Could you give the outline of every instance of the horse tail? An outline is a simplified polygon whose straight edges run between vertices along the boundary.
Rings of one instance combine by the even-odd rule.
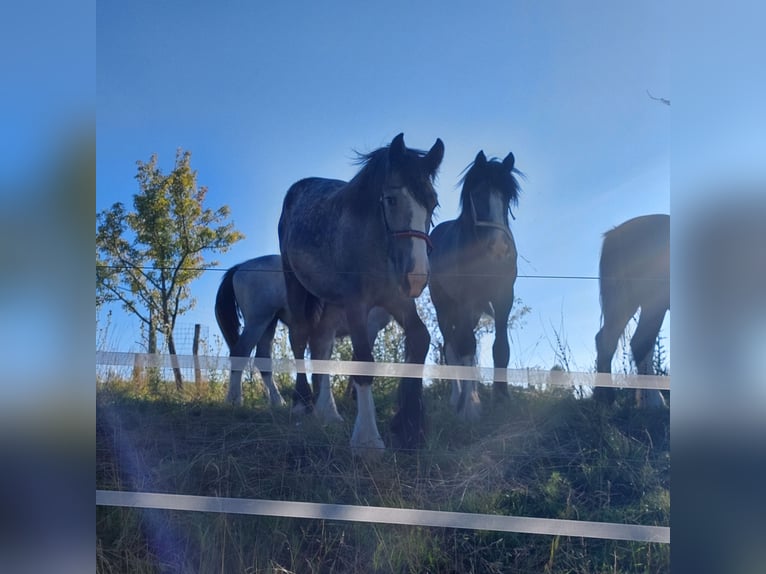
[[[218,324],[231,353],[239,338],[240,328],[239,311],[239,307],[237,303],[233,285],[233,277],[240,265],[235,265],[224,274],[217,292],[215,304],[215,315]]]
[[[619,305],[622,280],[619,267],[621,259],[620,249],[621,245],[620,235],[616,233],[617,227],[609,230],[603,234],[602,248],[599,261],[599,298],[601,313],[601,324],[603,325],[605,312],[604,314],[605,305],[614,310],[615,305]]]

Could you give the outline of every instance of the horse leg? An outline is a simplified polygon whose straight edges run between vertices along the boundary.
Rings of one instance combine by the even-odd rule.
[[[492,301],[495,318],[495,333],[493,345],[493,365],[495,369],[507,369],[510,356],[510,350],[508,336],[508,320],[514,299],[513,289],[511,289],[508,298],[501,302]],[[509,397],[507,380],[499,381],[495,380],[493,383],[493,394],[496,399],[506,399]]]
[[[375,343],[379,334],[389,323],[392,319],[391,315],[381,307],[374,307],[369,311],[367,326],[368,337],[371,349],[374,348]],[[349,377],[345,390],[345,396],[356,400],[355,389],[354,390],[353,380]]]
[[[631,340],[631,350],[639,375],[648,375],[655,373],[652,365],[653,349],[665,316],[665,309],[642,309],[637,328]],[[660,391],[648,389],[636,389],[636,405],[639,407],[658,408],[666,405]]]
[[[321,420],[326,423],[344,421],[337,410],[332,392],[329,374],[312,373],[312,385],[314,389],[315,411]],[[329,360],[332,353],[335,331],[332,327],[326,327],[323,321],[314,332],[310,339],[310,351],[312,359],[321,360]]]
[[[622,335],[630,319],[635,313],[638,306],[621,304],[621,300],[614,301],[610,298],[605,297],[602,291],[602,304],[603,324],[595,338],[597,353],[597,373],[611,373],[611,364],[619,339]],[[611,387],[596,387],[593,392],[593,399],[605,404],[612,404],[615,399],[615,389]]]
[[[455,365],[472,367],[476,365],[476,338],[470,321],[462,320],[455,325],[453,335],[452,358],[447,355],[447,363]],[[453,394],[459,389],[455,406],[458,416],[466,420],[476,420],[480,417],[481,405],[478,393],[478,381],[471,379],[459,380],[457,385],[453,385]]]
[[[450,340],[445,336],[444,351],[445,364],[449,365],[459,365],[459,359],[451,339],[452,335],[450,332]],[[462,387],[460,379],[452,379],[451,384],[452,389],[450,399],[450,405],[457,410],[460,403],[461,393]]]
[[[472,327],[463,325],[464,321],[461,317],[463,312],[455,301],[439,305],[441,312],[436,314],[440,330],[444,339],[444,360],[447,365],[460,366],[475,366],[475,340]],[[451,383],[452,389],[450,400],[450,404],[460,416],[467,418],[475,418],[479,417],[480,402],[475,381],[454,378]],[[467,328],[469,332],[469,339],[465,340]],[[454,310],[457,310],[458,316],[453,316]]]
[[[293,402],[292,413],[302,415],[310,414],[313,409],[313,395],[305,372],[298,371],[296,374],[296,383],[293,395]],[[303,325],[296,325],[295,322],[289,329],[289,339],[292,352],[296,360],[304,360],[306,348],[308,344],[309,334],[308,328]]]
[[[352,375],[357,399],[357,414],[351,438],[351,449],[354,456],[376,457],[380,455],[385,447],[377,427],[375,408],[372,392],[373,377],[368,375]],[[362,304],[357,305],[347,305],[345,309],[353,348],[353,360],[358,361],[373,362],[373,357],[367,334],[367,321],[368,309]]]
[[[260,324],[256,325],[247,323],[236,343],[229,354],[231,358],[248,359],[257,342],[259,334],[263,331]],[[229,403],[240,406],[243,404],[242,385],[241,381],[242,377],[242,368],[236,368],[233,364],[230,373],[230,380],[226,400]]]
[[[400,379],[398,394],[398,410],[392,420],[391,427],[396,448],[411,449],[419,448],[424,443],[426,430],[425,426],[425,412],[422,393],[422,377],[404,377]],[[414,300],[406,299],[394,308],[389,310],[402,327],[404,331],[405,341],[405,363],[424,365],[430,342],[430,336],[427,329],[419,317]]]
[[[271,350],[277,324],[277,320],[275,318],[269,325],[258,343],[256,347],[255,357],[260,358],[271,359]],[[262,380],[268,394],[270,407],[280,407],[286,403],[273,381],[272,372],[269,368],[260,370]]]

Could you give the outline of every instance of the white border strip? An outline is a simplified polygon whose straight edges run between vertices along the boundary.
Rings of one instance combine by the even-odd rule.
[[[275,373],[307,372],[335,375],[363,375],[393,377],[406,377],[449,380],[460,379],[490,381],[504,381],[514,384],[568,386],[591,386],[640,389],[669,390],[671,377],[664,376],[609,374],[585,372],[571,372],[524,369],[497,369],[485,367],[476,367],[352,361],[239,358],[208,356],[153,354],[96,351],[96,365],[131,367],[135,366],[169,368],[176,366],[187,369],[200,368],[205,370],[242,369],[256,368],[260,370],[270,370]]]
[[[301,518],[465,529],[620,540],[670,544],[670,528],[666,527],[569,520],[439,511],[333,504],[201,496],[104,490],[96,490],[96,505],[110,506],[240,514],[279,517]]]

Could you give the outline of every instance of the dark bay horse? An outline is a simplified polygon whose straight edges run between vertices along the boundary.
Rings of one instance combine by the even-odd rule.
[[[428,233],[433,212],[438,202],[433,183],[444,153],[444,144],[438,138],[428,153],[405,147],[403,134],[399,134],[385,147],[359,157],[361,169],[349,182],[319,178],[308,178],[293,184],[286,193],[278,228],[289,306],[295,324],[304,326],[290,331],[305,339],[307,332],[319,339],[328,338],[323,309],[329,304],[343,308],[347,317],[355,361],[374,361],[365,323],[369,310],[375,306],[383,306],[403,328],[405,336],[405,358],[408,363],[424,364],[431,336],[418,315],[414,300],[426,286],[430,274],[427,249],[430,244]],[[423,444],[425,420],[422,395],[422,378],[401,378],[399,386],[398,410],[391,425],[396,447],[415,448]],[[356,454],[380,453],[384,446],[377,427],[370,376],[355,375],[353,379],[357,399],[357,415],[351,439],[352,451]]]
[[[281,257],[277,255],[268,255],[244,261],[232,267],[224,274],[216,296],[215,309],[216,319],[229,349],[231,357],[249,357],[255,346],[257,358],[271,358],[272,345],[278,320],[289,327],[292,322],[287,305],[287,298]],[[312,375],[314,390],[308,398],[296,393],[293,398],[294,410],[301,412],[311,411],[316,399],[316,413],[325,421],[340,420],[330,388],[329,375]],[[370,312],[368,320],[368,336],[372,345],[378,333],[392,319],[384,309],[375,306]],[[232,368],[227,401],[234,404],[242,404],[242,370]],[[272,378],[271,372],[264,370],[261,375],[269,396],[270,406],[282,406],[284,401]],[[340,313],[334,316],[336,336],[340,337],[348,335],[348,328],[344,316]],[[332,350],[332,345],[327,349],[319,345],[311,345],[312,359],[328,359]],[[298,379],[303,381],[301,387],[308,386],[305,373],[298,373]],[[240,325],[240,315],[244,324]],[[304,358],[302,354],[295,358]]]
[[[639,375],[653,374],[652,359],[653,349],[666,314],[670,307],[670,216],[663,214],[655,214],[632,218],[604,234],[599,269],[599,281],[602,316],[602,326],[596,337],[597,359],[597,371],[601,373],[611,373],[611,364],[618,342],[630,320],[640,308],[639,322],[630,343],[632,355]],[[642,390],[636,394],[638,405],[659,406],[665,403],[659,391]],[[609,403],[613,402],[615,395],[614,387],[597,387],[594,391],[594,399]]]
[[[461,212],[457,219],[441,223],[431,233],[433,248],[430,257],[432,275],[429,288],[443,338],[446,362],[450,365],[472,366],[476,364],[476,340],[474,331],[483,313],[490,312],[494,315],[495,333],[493,348],[494,368],[507,368],[510,353],[507,326],[514,299],[514,285],[517,274],[517,249],[508,223],[512,205],[517,205],[520,189],[515,173],[515,157],[510,153],[501,161],[494,159],[488,161],[483,151],[479,152],[462,179]],[[460,416],[473,420],[480,415],[480,402],[477,390],[478,381],[454,381],[451,401]],[[507,382],[494,381],[493,388],[495,397],[508,396]]]

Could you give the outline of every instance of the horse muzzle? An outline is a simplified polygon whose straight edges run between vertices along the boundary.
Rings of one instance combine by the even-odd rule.
[[[506,233],[504,233],[500,230],[493,230],[487,242],[487,250],[491,258],[499,260],[501,259],[505,259],[511,256],[513,246]]]
[[[428,254],[432,246],[429,236],[421,231],[411,229],[391,233],[395,239],[408,240],[409,249],[399,262],[407,261],[404,266],[406,270],[403,275],[402,286],[402,291],[405,296],[412,298],[417,298],[425,288],[428,283],[430,272]]]

